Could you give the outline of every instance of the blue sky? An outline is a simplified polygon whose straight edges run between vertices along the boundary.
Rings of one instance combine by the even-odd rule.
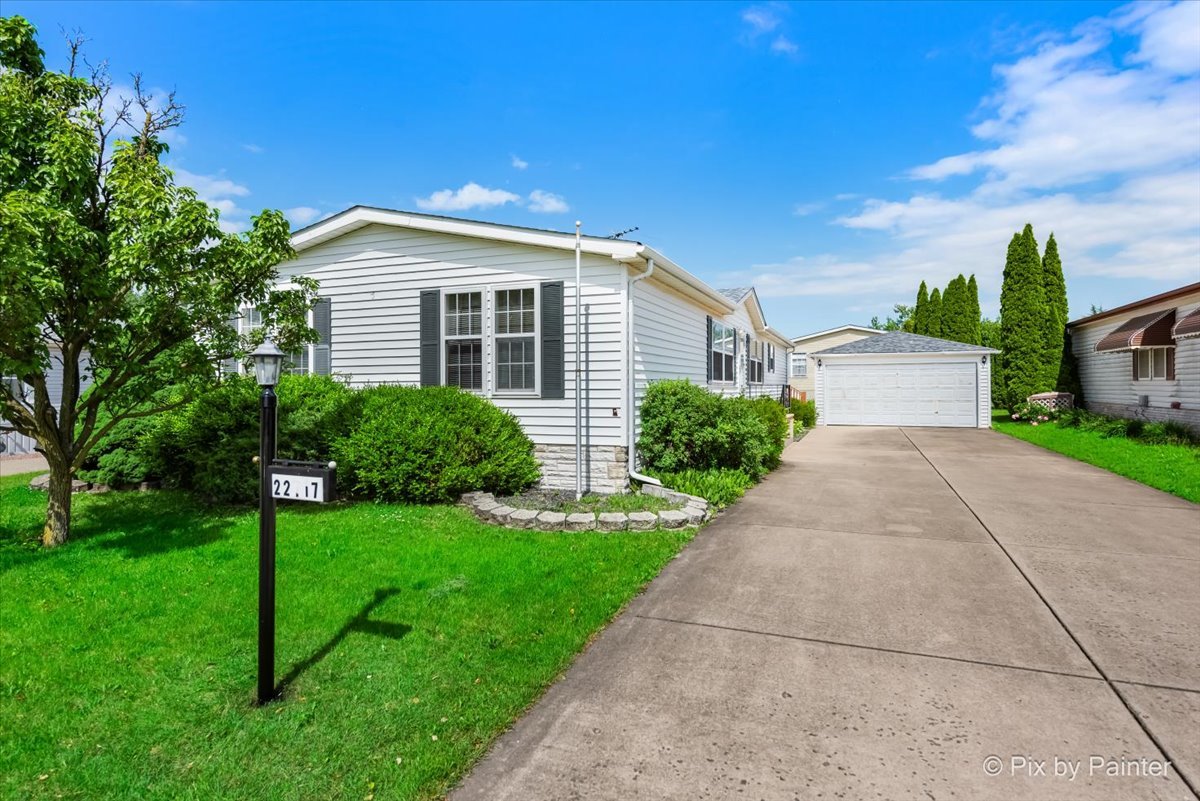
[[[168,157],[178,176],[223,210],[227,226],[238,229],[262,207],[284,208],[297,227],[357,203],[566,230],[582,218],[585,232],[604,235],[627,228],[715,286],[758,285],[770,323],[790,336],[885,314],[895,302],[910,302],[921,278],[942,286],[958,272],[978,274],[985,311],[995,314],[1005,249],[1013,231],[1032,221],[1041,244],[1053,229],[1063,254],[1073,317],[1200,279],[1200,4],[1040,3],[582,4],[36,3],[8,0],[4,10],[33,20],[51,60],[62,62],[61,29],[83,31],[91,60],[106,59],[118,85],[138,70],[151,87],[176,90],[188,113]]]

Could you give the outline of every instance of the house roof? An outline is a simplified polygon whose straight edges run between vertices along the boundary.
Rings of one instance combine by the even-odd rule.
[[[1068,328],[1097,322],[1113,316],[1135,311],[1141,308],[1187,296],[1191,294],[1200,295],[1200,282],[1190,284],[1111,309],[1102,311],[1067,323]]]
[[[753,291],[753,287],[736,287],[732,288],[721,288],[716,291],[735,303],[740,301],[748,294]]]
[[[818,356],[862,354],[919,354],[956,353],[987,354],[1000,353],[997,350],[981,346],[897,331],[892,331],[844,344],[812,354]]]
[[[297,253],[369,225],[384,225],[571,251],[575,249],[575,233],[510,225],[451,217],[357,205],[292,233],[292,246]],[[583,235],[579,238],[582,253],[605,256],[637,269],[647,269],[652,260],[656,271],[650,279],[674,290],[711,312],[722,315],[730,313],[749,293],[753,293],[752,287],[735,299],[715,289],[648,245],[632,240]],[[767,326],[755,294],[753,316],[760,332],[776,339],[778,344],[789,348],[789,340]]]
[[[862,333],[869,336],[885,333],[884,331],[864,326],[852,324],[847,324],[840,326],[825,330],[803,335],[792,338],[792,343],[798,343],[802,341],[845,331],[853,331]]]

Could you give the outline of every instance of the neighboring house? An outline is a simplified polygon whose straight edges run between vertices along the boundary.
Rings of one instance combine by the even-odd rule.
[[[809,356],[816,369],[815,395],[819,425],[855,425],[965,427],[989,428],[991,419],[991,365],[999,350],[894,330],[819,351]]]
[[[1175,420],[1200,431],[1200,282],[1095,314],[1069,323],[1067,328],[1078,365],[1083,404],[1091,411],[1116,416],[1160,421]]]
[[[790,359],[789,382],[795,394],[810,400],[814,398],[815,388],[815,360],[810,357],[812,353],[883,333],[883,331],[862,326],[848,324],[834,328],[797,337],[791,340],[793,349]]]
[[[649,380],[684,378],[723,393],[780,395],[785,384],[789,341],[767,326],[755,292],[748,288],[719,292],[643,243],[613,238],[581,237],[581,303],[575,308],[575,234],[356,206],[293,234],[296,258],[280,266],[282,282],[302,273],[319,281],[321,298],[312,319],[322,341],[294,359],[298,371],[344,375],[356,387],[376,384],[453,385],[480,394],[515,415],[536,446],[546,487],[575,488],[575,352],[580,347],[585,489],[609,493],[627,487],[631,447],[638,433],[637,410]],[[243,325],[254,325],[253,315],[245,314]]]
[[[34,439],[13,430],[7,419],[0,413],[0,456],[20,456],[34,453],[36,444]],[[61,403],[64,373],[61,353],[56,346],[50,349],[50,365],[46,372],[46,386],[51,406],[57,411]],[[20,394],[32,410],[33,388],[10,376],[0,377],[11,389],[14,395]],[[86,355],[81,360],[80,378],[80,392],[84,390],[92,383]]]

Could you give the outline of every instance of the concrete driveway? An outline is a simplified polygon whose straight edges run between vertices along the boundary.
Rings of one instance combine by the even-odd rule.
[[[1200,782],[1200,507],[988,430],[827,428],[789,447],[784,466],[703,531],[497,745],[453,795],[454,799],[1056,799],[1195,799]]]

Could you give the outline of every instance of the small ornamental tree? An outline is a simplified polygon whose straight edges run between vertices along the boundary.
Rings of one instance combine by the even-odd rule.
[[[1042,267],[1031,225],[1026,225],[1023,232],[1014,234],[1008,249],[1001,293],[1001,333],[1003,373],[1005,385],[1004,402],[1010,409],[1024,402],[1028,396],[1046,390],[1045,341],[1047,307],[1043,283]]]
[[[941,292],[939,288],[934,288],[930,296],[927,304],[926,321],[926,330],[924,334],[931,337],[942,337],[942,324],[943,302]]]
[[[72,478],[97,442],[122,420],[151,415],[216,382],[222,359],[243,356],[252,342],[240,341],[229,322],[243,304],[257,305],[285,351],[315,338],[306,322],[316,283],[302,278],[288,291],[275,290],[278,265],[292,256],[288,223],[279,211],[263,211],[245,234],[227,234],[218,226],[218,212],[199,200],[192,189],[177,186],[162,160],[167,151],[161,135],[182,123],[182,109],[171,96],[161,105],[143,93],[135,76],[133,99],[117,99],[103,69],[77,76],[79,41],[71,42],[66,73],[46,69],[33,25],[21,17],[0,18],[0,373],[20,380],[0,383],[0,410],[14,430],[34,438],[50,467],[49,500],[42,542],[49,547],[65,542],[70,532]],[[47,375],[61,370],[62,390],[54,404]]]
[[[982,321],[982,316],[976,279],[973,273],[968,280],[967,289],[970,322],[969,329],[969,337],[966,341],[972,344],[982,344],[982,335],[981,331]]]

